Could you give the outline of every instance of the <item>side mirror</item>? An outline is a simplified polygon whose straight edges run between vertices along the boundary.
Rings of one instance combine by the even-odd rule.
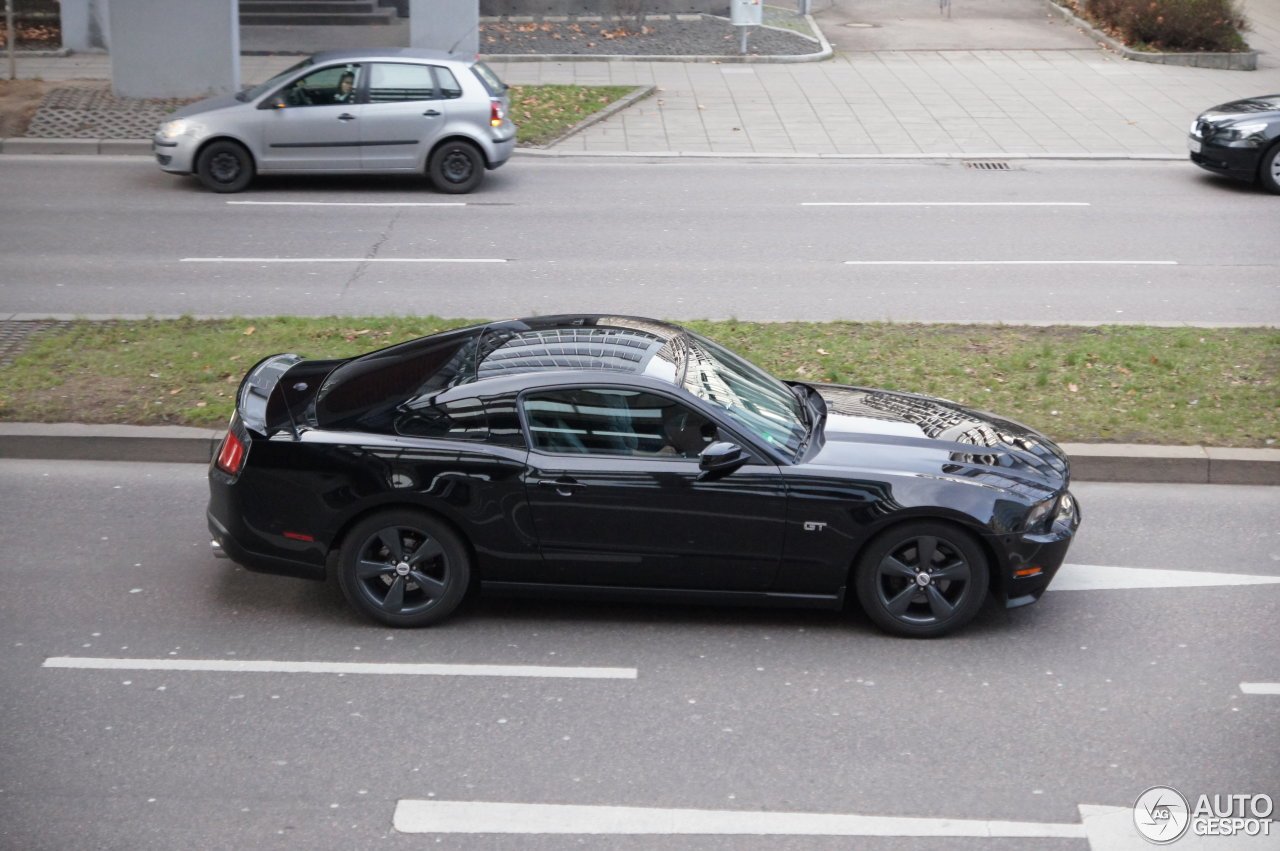
[[[261,109],[282,109],[287,107],[288,105],[282,96],[277,96],[272,98],[268,98],[261,102],[258,108]]]
[[[706,447],[699,455],[699,467],[701,472],[697,478],[700,482],[714,480],[724,477],[746,464],[748,457],[741,447],[735,444],[726,442],[714,442]]]

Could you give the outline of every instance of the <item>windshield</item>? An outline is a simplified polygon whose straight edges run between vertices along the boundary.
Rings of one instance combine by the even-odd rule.
[[[762,440],[793,458],[799,453],[808,435],[805,413],[801,403],[787,385],[722,346],[696,334],[690,333],[688,357],[683,387],[704,400],[725,410],[731,418]]]
[[[288,69],[276,75],[264,82],[243,91],[240,96],[241,100],[252,101],[281,85],[297,72],[313,64],[313,60],[309,57],[299,62]]]

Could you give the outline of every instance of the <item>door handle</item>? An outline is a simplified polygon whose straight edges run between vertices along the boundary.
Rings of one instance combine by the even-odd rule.
[[[585,485],[567,476],[563,476],[553,479],[549,478],[543,479],[535,479],[532,483],[539,487],[543,487],[555,489],[560,495],[567,496],[572,496],[574,488],[583,488]]]
[[[423,113],[424,116],[437,117],[441,115],[442,113],[434,109],[429,109]]]
[[[346,121],[355,120],[356,116],[345,112],[337,117],[339,121]]]

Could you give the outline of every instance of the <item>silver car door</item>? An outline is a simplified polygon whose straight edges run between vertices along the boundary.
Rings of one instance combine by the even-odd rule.
[[[424,166],[426,154],[446,124],[447,100],[437,87],[431,66],[423,64],[380,62],[371,64],[367,106],[361,120],[362,161],[364,169],[377,171],[416,170]]]
[[[354,102],[360,67],[352,64],[330,66],[312,72],[288,85],[267,102],[271,105],[264,117],[259,170],[293,170],[359,171],[360,167],[360,119],[363,106]]]

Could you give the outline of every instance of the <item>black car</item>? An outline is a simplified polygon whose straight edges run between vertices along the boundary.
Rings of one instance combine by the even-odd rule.
[[[1200,114],[1192,124],[1188,140],[1191,161],[1209,171],[1247,182],[1259,182],[1270,192],[1280,194],[1280,94],[1250,98],[1219,105]]]
[[[931,397],[873,389],[779,380],[709,339],[672,324],[635,317],[576,315],[497,322],[431,335],[348,360],[309,360],[285,353],[255,364],[240,386],[236,413],[210,471],[209,525],[216,550],[252,570],[324,580],[332,572],[354,607],[386,625],[413,627],[442,620],[470,590],[838,608],[851,589],[872,620],[887,631],[908,636],[939,636],[970,621],[989,591],[1008,608],[1036,601],[1058,571],[1080,520],[1065,455],[1049,439],[1023,425]]]

